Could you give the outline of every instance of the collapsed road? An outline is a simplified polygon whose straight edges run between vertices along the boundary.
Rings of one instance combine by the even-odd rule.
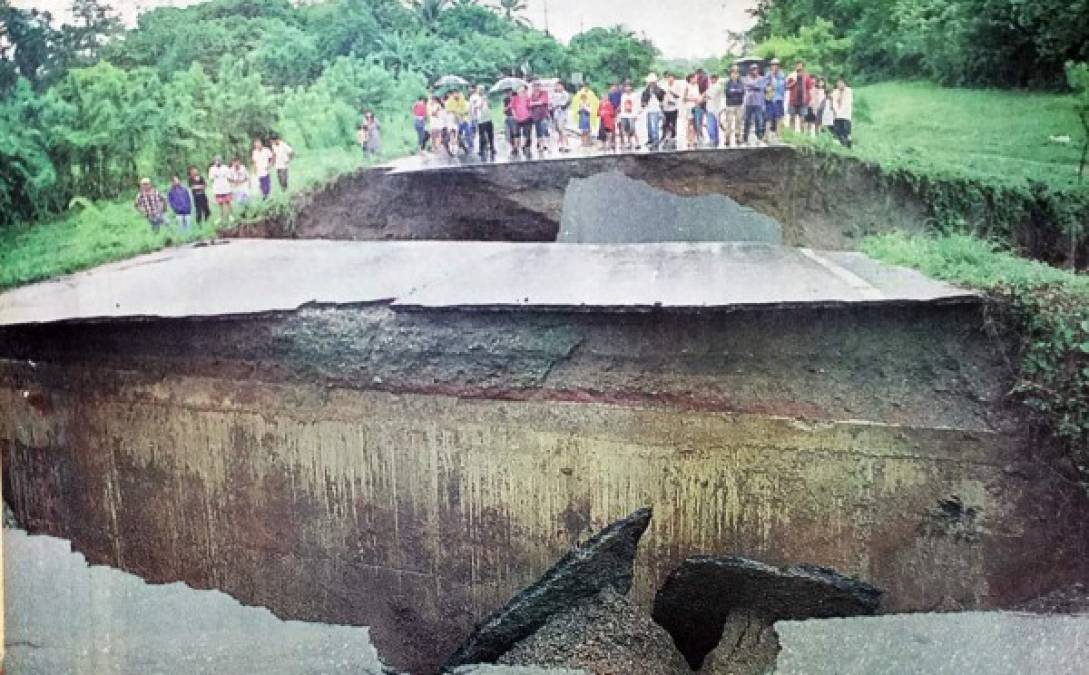
[[[340,236],[353,241],[250,239],[176,248],[0,294],[0,436],[5,496],[22,528],[67,539],[91,562],[132,572],[147,580],[214,588],[286,618],[365,626],[384,661],[400,669],[432,673],[477,625],[586,536],[642,505],[655,509],[634,563],[629,600],[649,612],[657,590],[683,561],[699,554],[742,556],[785,568],[804,562],[833,569],[881,589],[885,611],[1004,608],[1089,578],[1086,496],[1035,457],[1036,438],[1011,400],[1010,339],[985,321],[985,302],[972,293],[842,250],[834,228],[765,209],[763,183],[742,185],[725,203],[643,202],[646,210],[712,220],[671,224],[666,243],[636,224],[639,243],[616,243],[621,233],[584,218],[562,218],[563,189],[503,186],[545,228],[518,244],[488,226],[467,233],[461,214],[436,236],[439,220],[413,221],[419,213],[438,211],[425,190],[405,196],[408,205],[393,210],[393,182],[359,203],[350,189],[354,176],[300,214],[298,237]],[[696,195],[727,180],[718,174],[697,181],[710,159],[693,152],[697,168],[678,172]],[[599,180],[629,190],[614,177],[592,177],[595,160],[581,160],[550,177]],[[473,171],[417,172],[410,180],[471,181]],[[715,225],[723,208],[748,221]],[[349,214],[325,232],[318,225],[334,213]],[[518,168],[511,180],[533,181],[533,168]],[[747,241],[701,241],[718,231]],[[643,175],[657,189],[688,193]],[[458,191],[444,188],[435,199],[454,199]]]

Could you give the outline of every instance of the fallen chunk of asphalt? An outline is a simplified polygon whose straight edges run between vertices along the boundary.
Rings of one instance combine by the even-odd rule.
[[[652,514],[651,508],[641,508],[626,518],[613,523],[582,545],[571,550],[536,582],[516,595],[503,607],[484,620],[448,659],[442,668],[442,672],[450,672],[462,665],[494,663],[517,643],[533,634],[553,616],[565,612],[581,601],[594,597],[608,587],[623,595],[627,594],[632,584],[634,559],[639,541],[649,524]]]
[[[692,556],[672,572],[656,595],[652,617],[671,634],[676,645],[693,669],[699,669],[707,656],[721,641],[724,631],[746,635],[761,646],[766,645],[768,638],[759,624],[769,627],[777,620],[856,616],[874,614],[879,606],[881,591],[870,585],[840,574],[832,569],[804,564],[783,569],[745,558],[729,556]]]
[[[553,617],[531,636],[520,642],[499,659],[501,664],[577,668],[600,675],[625,675],[637,673],[641,675],[690,675],[691,671],[685,659],[676,648],[670,635],[652,620],[648,613],[627,598],[608,588],[596,597]]]

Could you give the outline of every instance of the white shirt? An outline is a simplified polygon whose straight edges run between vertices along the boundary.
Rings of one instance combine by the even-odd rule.
[[[665,94],[662,104],[662,110],[665,112],[670,112],[678,110],[680,102],[683,98],[684,86],[684,82],[674,81],[671,86],[667,80],[663,87]]]
[[[657,113],[661,112],[662,108],[661,102],[656,95],[651,94],[647,96],[647,103],[645,109],[647,113]],[[640,94],[640,103],[642,99],[642,94]]]
[[[282,141],[280,141],[278,146],[275,146],[273,151],[275,155],[275,168],[278,170],[285,170],[288,168],[293,150],[289,145]]]
[[[706,92],[707,102],[707,107],[709,112],[716,115],[722,110],[724,101],[724,82],[720,79],[718,82],[712,83]]]
[[[213,195],[226,195],[231,193],[232,189],[230,183],[230,169],[225,165],[217,166],[213,165],[209,168],[208,175],[211,182]]]
[[[639,97],[633,92],[631,93],[624,93],[621,98],[619,116],[624,119],[636,119],[639,115],[641,102]],[[631,109],[628,112],[628,103]]]
[[[490,121],[490,106],[487,97],[474,93],[470,98],[469,102],[470,114],[470,119],[474,122],[478,123],[483,122]]]
[[[851,88],[847,87],[842,90],[835,89],[832,95],[835,119],[851,120],[853,112],[853,93]]]
[[[253,151],[251,155],[255,170],[255,174],[259,177],[266,177],[269,173],[269,167],[273,159],[273,152],[267,146]]]

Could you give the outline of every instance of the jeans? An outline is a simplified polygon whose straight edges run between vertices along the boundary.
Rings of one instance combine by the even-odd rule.
[[[690,139],[688,145],[691,148],[702,146],[703,123],[706,112],[703,108],[697,106],[692,108],[692,117],[694,129],[694,137]]]
[[[519,138],[519,126],[513,117],[505,117],[507,139],[511,150],[513,151],[517,149],[518,145],[517,139]]]
[[[763,139],[765,132],[765,109],[763,105],[758,105],[754,106],[745,106],[742,142],[748,142],[751,125],[755,122],[755,130],[758,139]]]
[[[426,149],[429,135],[426,125],[426,121],[422,118],[416,118],[414,125],[417,136],[417,142],[419,150],[423,150]]]
[[[148,216],[148,221],[151,226],[154,233],[158,233],[160,229],[165,223],[164,216],[161,214],[153,216]]]
[[[211,215],[209,201],[207,196],[204,192],[198,194],[194,194],[194,206],[196,213],[196,220],[198,224],[209,219]]]
[[[277,169],[278,182],[282,190],[286,191],[288,188],[288,169]]]
[[[178,213],[176,216],[176,223],[179,230],[183,232],[188,232],[192,224],[192,214],[184,214]]]
[[[478,122],[479,152],[482,158],[487,154],[495,155],[494,128],[492,121]]]
[[[720,144],[719,127],[718,117],[717,113],[709,111],[707,115],[707,124],[708,134],[710,141],[710,146],[713,148],[718,148]]]
[[[469,122],[465,121],[466,122],[459,122],[458,127],[458,133],[460,138],[464,143],[465,147],[470,148],[474,146],[474,140],[473,127]]]
[[[532,119],[521,121],[518,122],[518,138],[522,141],[522,145],[526,150],[530,149],[532,141],[532,134],[534,123]]]
[[[659,112],[648,112],[646,116],[647,120],[648,142],[648,146],[654,148],[658,146],[660,139],[662,114]]]
[[[271,190],[271,176],[267,174],[258,178],[260,190],[262,198],[267,199]]]
[[[549,137],[549,121],[546,117],[545,119],[536,120],[533,122],[538,145],[542,144],[544,139]]]

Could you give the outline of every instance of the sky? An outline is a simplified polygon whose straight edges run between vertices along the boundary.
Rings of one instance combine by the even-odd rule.
[[[726,31],[741,31],[750,28],[753,22],[746,11],[756,4],[756,0],[606,0],[599,2],[592,0],[526,0],[528,7],[524,15],[535,27],[544,28],[547,8],[547,27],[554,36],[565,42],[578,32],[597,26],[610,26],[619,23],[636,33],[650,38],[668,58],[699,58],[721,54],[726,50]],[[195,0],[113,0],[112,5],[130,25],[141,10],[160,5],[182,6],[193,4]],[[62,16],[72,0],[13,0],[16,7],[45,9]]]

